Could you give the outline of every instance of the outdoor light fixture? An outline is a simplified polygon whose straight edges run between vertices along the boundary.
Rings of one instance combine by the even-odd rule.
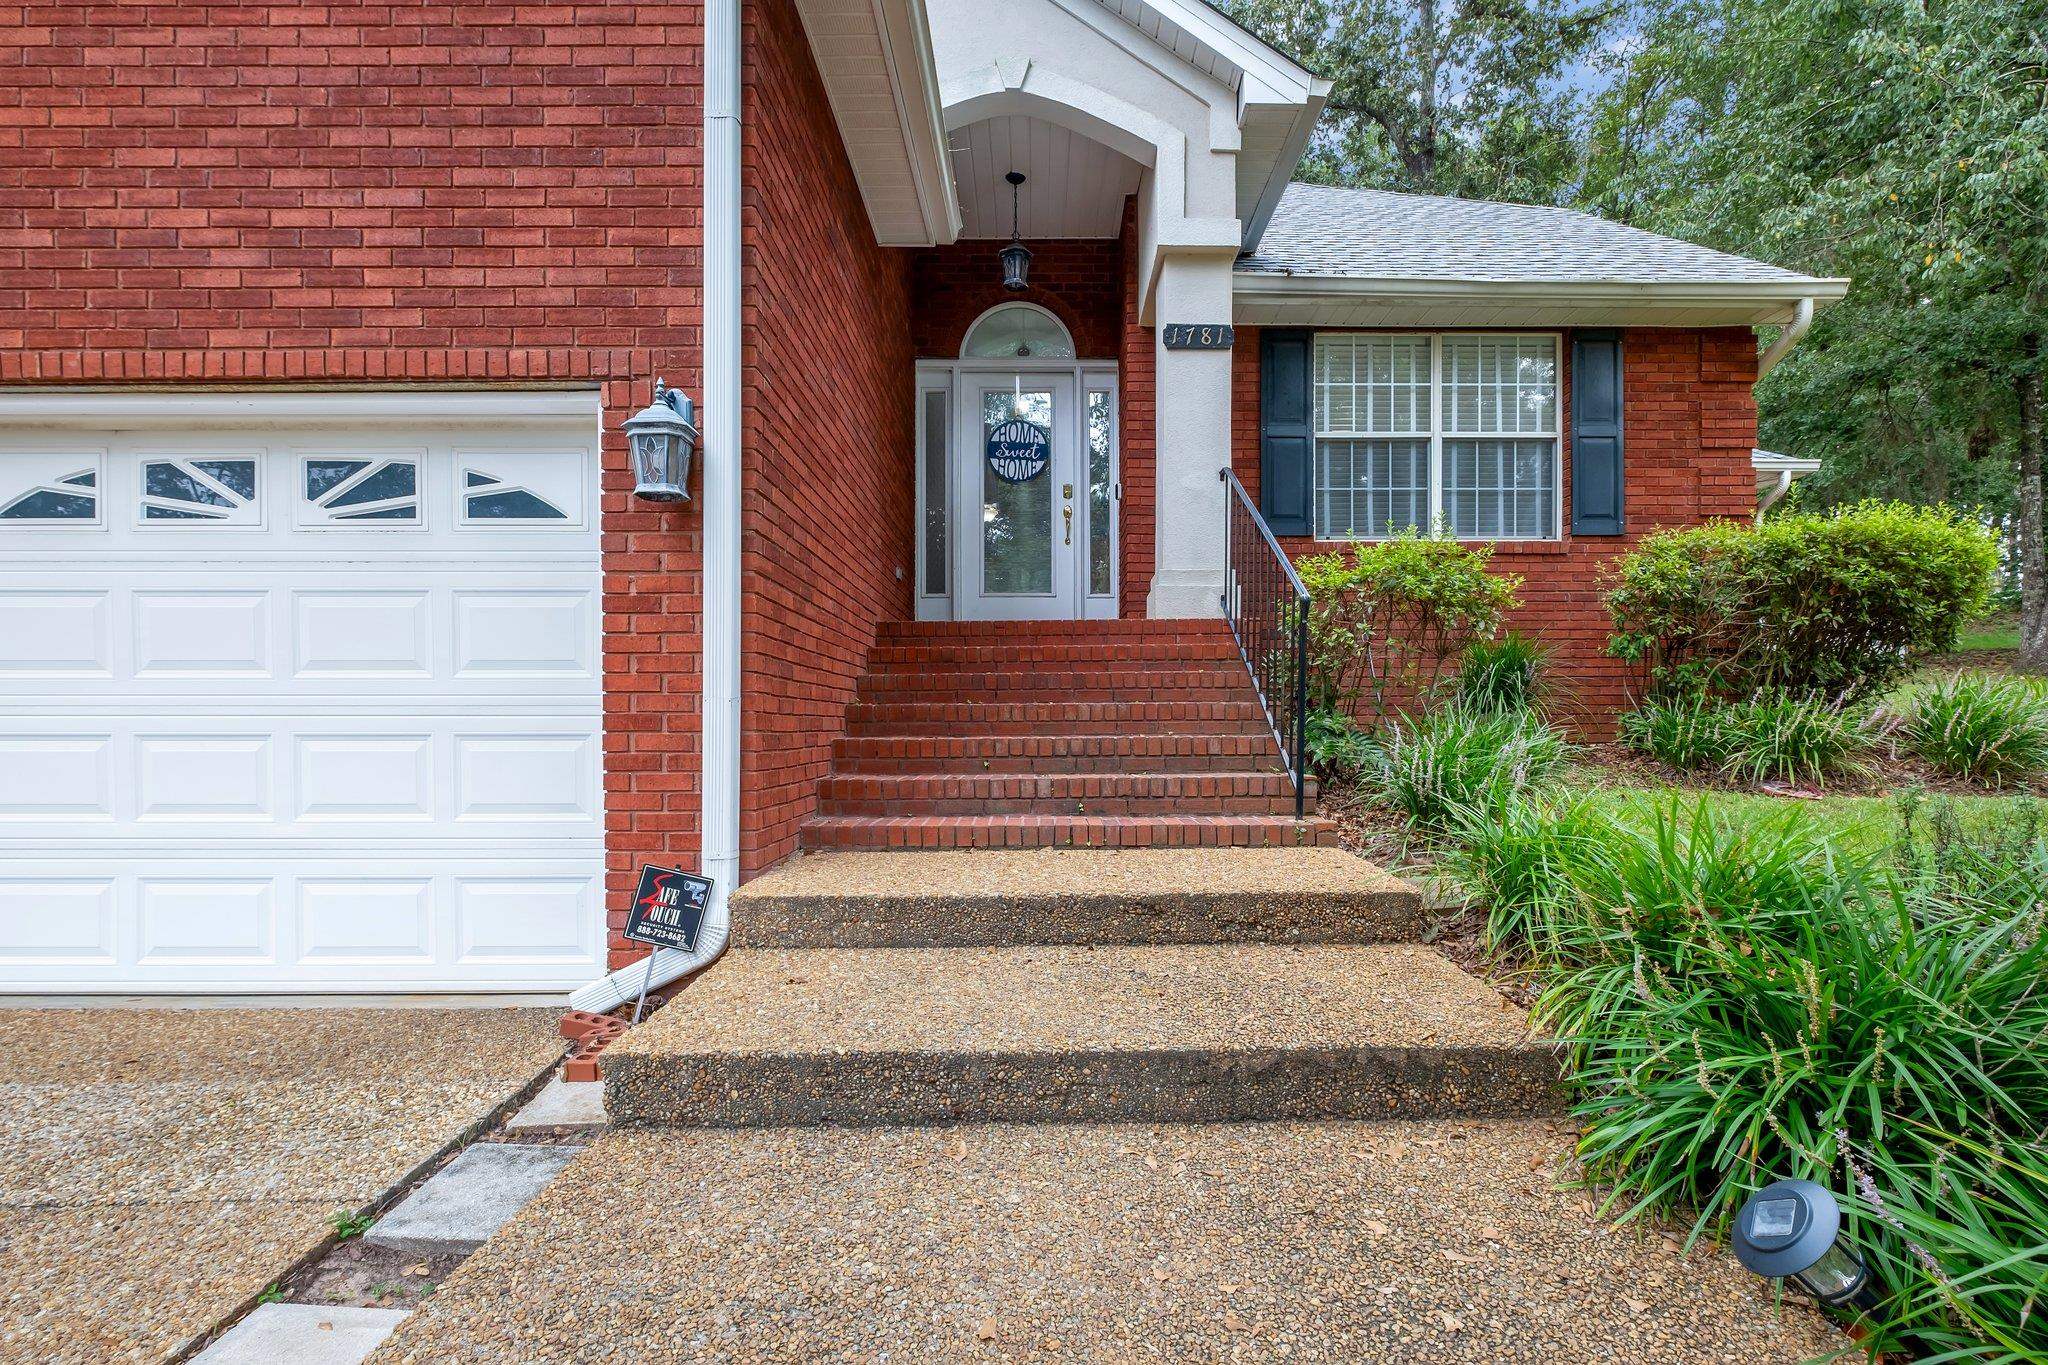
[[[1820,1184],[1804,1180],[1781,1180],[1753,1194],[1737,1214],[1733,1247],[1737,1257],[1748,1270],[1768,1278],[1785,1278],[1829,1308],[1868,1311],[1879,1303],[1867,1267],[1856,1253],[1837,1239],[1842,1218],[1836,1198]]]
[[[1005,176],[1013,191],[1013,231],[1011,241],[999,253],[1005,290],[1020,292],[1028,288],[1028,270],[1033,253],[1021,243],[1020,231],[1019,190],[1027,178],[1022,172],[1012,171]]]
[[[630,443],[636,475],[635,497],[657,503],[688,501],[687,485],[690,466],[698,436],[692,401],[657,378],[652,403],[622,423]]]

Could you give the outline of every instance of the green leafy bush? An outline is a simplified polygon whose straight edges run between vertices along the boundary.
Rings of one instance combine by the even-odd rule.
[[[1952,648],[1959,625],[1982,611],[1998,556],[1990,531],[1955,510],[1868,501],[1825,512],[1774,516],[1758,528],[1723,524],[1656,533],[1618,562],[1607,604],[1615,627],[1609,653],[1632,664],[1651,698],[1698,693],[1727,697],[1773,692],[1851,701],[1895,681],[1920,657]]]
[[[1385,540],[1359,543],[1350,550],[1306,557],[1295,564],[1311,599],[1309,625],[1311,710],[1350,711],[1361,698],[1368,698],[1375,713],[1384,713],[1389,693],[1421,698],[1434,690],[1448,661],[1459,657],[1472,641],[1491,637],[1514,605],[1521,579],[1489,573],[1490,551],[1408,531]]]
[[[1367,763],[1375,747],[1372,739],[1360,729],[1350,716],[1339,711],[1323,710],[1308,714],[1305,728],[1307,751],[1311,767],[1323,777],[1345,777],[1355,774]]]
[[[2021,680],[1980,673],[1958,673],[1912,690],[1890,708],[1889,725],[1904,747],[1938,769],[1957,776],[1995,782],[2033,777],[2048,769],[2048,705],[2037,688]]]
[[[1454,692],[1455,703],[1471,709],[1502,711],[1535,709],[1541,699],[1542,671],[1548,651],[1534,640],[1513,630],[1496,639],[1475,640],[1467,646],[1460,661]]]
[[[1484,945],[1488,954],[1547,963],[1567,957],[1578,910],[1574,873],[1595,858],[1610,821],[1583,796],[1544,800],[1513,800],[1455,812],[1450,823],[1455,845],[1440,865],[1471,903],[1485,912]]]
[[[1722,770],[1730,776],[1753,784],[1766,781],[1823,783],[1832,776],[1867,772],[1874,743],[1861,713],[1816,699],[1766,696],[1725,708],[1719,716],[1728,747]]]
[[[1565,739],[1529,711],[1489,712],[1451,706],[1418,722],[1404,718],[1385,727],[1364,773],[1372,797],[1402,814],[1414,825],[1442,830],[1476,810],[1495,810],[1554,779],[1572,751]]]
[[[1733,745],[1724,709],[1698,694],[1661,701],[1650,700],[1620,717],[1620,738],[1625,747],[1644,754],[1679,770],[1691,772],[1720,769],[1729,759]]]

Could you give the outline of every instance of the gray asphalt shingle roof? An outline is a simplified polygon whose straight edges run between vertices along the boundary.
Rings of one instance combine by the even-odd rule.
[[[1796,272],[1563,209],[1295,183],[1288,185],[1256,252],[1236,263],[1238,272],[1382,279],[1663,283],[1789,283],[1811,279]]]

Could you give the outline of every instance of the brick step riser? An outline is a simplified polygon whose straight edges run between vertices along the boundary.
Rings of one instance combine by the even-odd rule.
[[[1044,703],[1121,704],[1252,706],[1256,701],[1256,693],[1242,685],[1133,686],[1080,682],[1000,688],[958,688],[941,685],[905,687],[863,679],[856,692],[856,702],[878,705],[956,704],[991,705]]]
[[[1136,797],[1066,798],[1036,797],[864,799],[821,799],[817,811],[824,816],[891,818],[897,817],[1064,816],[1160,817],[1184,815],[1236,816],[1290,816],[1295,808],[1291,792],[1285,796],[1209,796],[1178,798]]]
[[[1141,771],[1099,775],[1008,775],[915,773],[903,776],[856,776],[837,774],[823,781],[819,793],[823,800],[881,800],[1041,798],[1075,800],[1118,798],[1167,802],[1211,798],[1259,797],[1292,799],[1293,787],[1285,774],[1241,771],[1214,775],[1173,775]]]
[[[848,737],[858,740],[927,739],[966,735],[989,738],[1081,739],[1118,737],[1135,728],[1133,723],[1111,719],[1070,721],[1023,720],[969,720],[941,717],[930,719],[849,720]],[[1188,738],[1270,736],[1270,731],[1260,719],[1181,721],[1146,720],[1142,728],[1168,731]]]
[[[1139,772],[1184,775],[1283,771],[1271,740],[1262,745],[1248,745],[1239,753],[1171,753],[1142,755],[1076,752],[1041,754],[1007,753],[951,753],[920,756],[844,753],[834,759],[834,772],[846,776],[981,775],[1101,775]],[[888,743],[899,747],[912,741],[854,741],[858,743]]]
[[[687,1127],[860,1126],[998,1122],[1041,1123],[1199,1123],[1262,1120],[1415,1120],[1531,1117],[1563,1113],[1556,1061],[1548,1051],[1536,1048],[1377,1048],[1067,1052],[1008,1054],[853,1053],[800,1056],[626,1056],[607,1067],[607,1109],[612,1123]]]
[[[1242,733],[1239,727],[1246,724],[1265,730],[1265,716],[1257,706],[1246,702],[1187,700],[1161,701],[1040,701],[1016,700],[997,702],[920,700],[879,702],[855,701],[847,710],[848,727],[884,728],[893,723],[911,724],[952,723],[961,735],[987,734],[986,726],[1024,724],[1057,734],[1061,727],[1090,727],[1077,733],[1200,735],[1206,733]]]
[[[877,631],[877,642],[889,645],[931,642],[1051,643],[1084,644],[1141,639],[1162,639],[1196,642],[1231,639],[1228,627],[1216,619],[1173,619],[1127,618],[1114,620],[1068,621],[902,621],[881,623]]]
[[[815,851],[1016,848],[1264,847],[1335,846],[1339,843],[1335,827],[1312,818],[1296,824],[1289,813],[1278,817],[1201,816],[1116,821],[1101,817],[1061,817],[1029,816],[884,819],[815,817],[800,828],[801,847]]]
[[[1074,669],[1079,668],[1242,668],[1241,657],[1232,641],[1224,640],[1221,647],[1206,642],[1192,648],[1166,642],[1082,645],[948,645],[876,646],[869,655],[868,666],[875,671],[948,669],[990,671],[1018,671],[1034,668]]]

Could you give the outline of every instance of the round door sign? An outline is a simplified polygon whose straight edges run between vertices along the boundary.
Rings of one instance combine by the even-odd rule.
[[[1013,484],[1028,483],[1043,474],[1050,462],[1050,433],[1047,427],[1020,419],[1009,419],[989,428],[986,440],[986,456],[989,466],[998,478]]]

